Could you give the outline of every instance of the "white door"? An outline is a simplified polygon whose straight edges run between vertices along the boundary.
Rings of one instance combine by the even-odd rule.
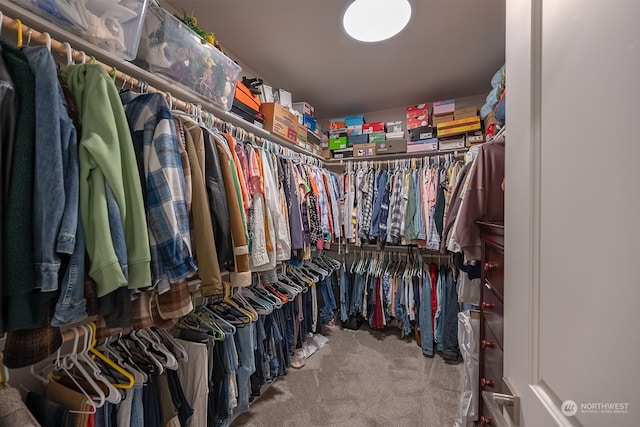
[[[640,0],[507,0],[506,55],[507,119],[505,253],[504,373],[521,399],[521,426],[534,427],[560,425],[607,426],[640,426],[640,216]]]

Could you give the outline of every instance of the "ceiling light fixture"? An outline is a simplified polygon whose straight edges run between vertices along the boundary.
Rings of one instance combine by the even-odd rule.
[[[385,40],[394,36],[404,29],[409,21],[412,12],[410,4],[408,0],[354,0],[347,8],[343,17],[343,25],[347,33],[354,39],[365,42],[375,42]]]

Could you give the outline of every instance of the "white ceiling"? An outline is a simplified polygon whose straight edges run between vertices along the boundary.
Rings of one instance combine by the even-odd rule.
[[[429,101],[489,93],[491,77],[504,62],[505,28],[505,0],[410,0],[414,12],[408,26],[396,37],[382,42],[369,44],[355,41],[348,37],[341,26],[342,13],[351,0],[164,0],[172,8],[194,14],[198,20],[198,26],[215,33],[222,46],[272,85],[291,91],[294,101],[307,101],[314,106],[318,117],[325,118],[395,108]]]

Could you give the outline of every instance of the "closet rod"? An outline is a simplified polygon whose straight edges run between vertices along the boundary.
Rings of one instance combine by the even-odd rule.
[[[346,245],[348,249],[356,252],[361,249],[369,251],[384,251],[407,252],[410,250],[416,251],[419,254],[424,256],[441,257],[445,258],[451,256],[451,254],[442,254],[442,253],[424,248],[420,248],[415,245],[390,245],[388,244],[383,247],[379,248],[377,244],[366,243],[361,245],[357,244],[352,244],[350,243]],[[331,251],[331,248],[326,250]]]
[[[338,159],[328,159],[324,162],[329,166],[342,165],[348,162],[358,163],[363,162],[372,162],[381,163],[389,161],[402,160],[422,159],[428,157],[433,157],[453,155],[456,158],[462,158],[469,149],[469,147],[465,147],[454,150],[439,151],[435,152],[409,153],[385,154],[381,154],[373,156],[344,158]]]
[[[163,95],[172,108],[176,108],[188,114],[199,114],[204,121],[212,119],[216,127],[237,137],[247,140],[255,141],[265,144],[274,144],[292,152],[305,162],[323,166],[324,159],[316,154],[308,152],[287,141],[279,142],[273,142],[266,138],[261,137],[244,129],[245,124],[241,118],[237,120],[242,126],[218,118],[215,114],[202,110],[202,105],[185,101],[173,96],[169,91],[161,91],[143,80],[118,70],[116,66],[112,66],[88,56],[85,52],[74,48],[68,43],[64,43],[51,37],[48,33],[38,31],[16,19],[11,18],[2,13],[2,29],[9,29],[16,32],[19,40],[27,38],[31,41],[50,47],[50,51],[65,55],[69,55],[74,63],[86,61],[99,65],[111,76],[120,81],[123,85],[150,93],[158,93]],[[268,131],[255,127],[258,129],[271,137]],[[246,127],[252,127],[251,123],[246,122]],[[128,64],[122,64],[129,68],[134,65]]]

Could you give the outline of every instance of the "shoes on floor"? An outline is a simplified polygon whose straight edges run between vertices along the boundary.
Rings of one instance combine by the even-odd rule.
[[[290,360],[290,365],[292,368],[299,369],[305,366],[305,361],[304,350],[300,349],[299,349],[294,352],[294,353]]]

